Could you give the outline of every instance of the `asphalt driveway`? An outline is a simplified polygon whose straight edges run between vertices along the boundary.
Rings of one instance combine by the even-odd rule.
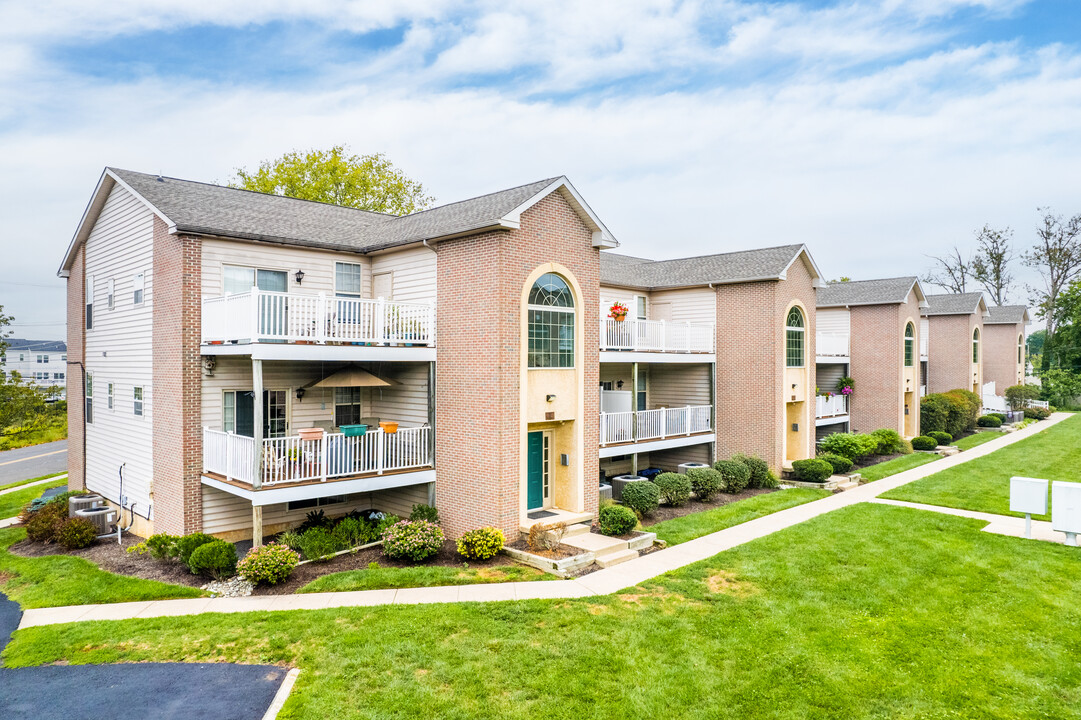
[[[288,672],[281,667],[260,665],[139,663],[106,665],[49,666],[0,670],[0,718],[8,720],[114,720],[120,716],[143,720],[261,720]],[[0,649],[4,646],[20,622],[21,612],[19,605],[0,593]]]
[[[67,439],[58,441],[0,452],[0,485],[45,475],[67,471]]]

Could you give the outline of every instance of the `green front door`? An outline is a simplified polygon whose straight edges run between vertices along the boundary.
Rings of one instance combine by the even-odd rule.
[[[532,510],[543,507],[543,432],[529,432],[527,440],[527,509]]]

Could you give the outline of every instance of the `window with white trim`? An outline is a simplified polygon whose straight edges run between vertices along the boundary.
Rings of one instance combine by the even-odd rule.
[[[561,276],[547,272],[535,282],[528,296],[527,321],[528,331],[528,368],[573,368],[575,359],[574,334],[575,316],[573,295],[567,282]]]
[[[636,314],[636,318],[639,320],[647,320],[647,300],[645,296],[639,295],[635,296]]]
[[[86,329],[93,329],[94,290],[94,275],[87,275],[85,281],[84,297],[85,301],[85,325]]]
[[[797,307],[792,307],[789,312],[786,321],[786,367],[793,368],[804,367],[805,336],[805,326],[803,312]]]
[[[1024,335],[1020,333],[1018,337],[1017,356],[1017,363],[1021,365],[1024,361]]]
[[[904,367],[913,367],[914,361],[914,324],[910,322],[906,324],[904,339]]]
[[[972,363],[979,363],[979,329],[975,328],[973,332],[972,341]]]
[[[335,426],[358,424],[362,416],[361,393],[361,387],[336,387],[334,391],[334,410]]]
[[[93,424],[93,374],[88,372],[85,375],[85,424]]]
[[[115,307],[115,282],[112,278],[107,281],[107,308],[112,311]]]
[[[143,304],[144,300],[145,280],[143,273],[139,273],[133,276],[133,304],[137,306]]]
[[[111,411],[114,410],[114,383],[107,383],[107,409]]]
[[[141,387],[133,387],[133,412],[135,416],[144,416],[144,389]]]
[[[355,263],[335,262],[335,294],[340,297],[353,297],[357,298],[361,297],[362,289],[362,266]]]

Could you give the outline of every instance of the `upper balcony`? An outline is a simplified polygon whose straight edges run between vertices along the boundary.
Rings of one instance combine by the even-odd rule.
[[[845,422],[849,421],[849,413],[848,396],[840,394],[833,394],[829,395],[816,395],[816,426],[820,426]]]
[[[600,340],[601,360],[624,362],[635,359],[628,357],[604,357],[605,352],[628,352],[669,354],[682,357],[684,362],[711,362],[715,352],[715,327],[713,323],[672,322],[661,320],[650,320],[630,319],[620,321],[610,318],[602,318],[600,322]]]
[[[816,334],[816,354],[817,362],[824,363],[848,363],[850,355],[850,335],[846,333],[823,332],[819,330]]]
[[[601,457],[609,457],[635,452],[645,452],[716,441],[712,424],[712,405],[659,408],[644,411],[602,412],[599,417],[599,440]]]
[[[248,292],[202,299],[202,334],[203,354],[258,354],[252,346],[262,346],[266,359],[296,359],[282,348],[300,345],[338,346],[342,348],[426,348],[425,356],[407,359],[434,359],[435,335],[435,306],[430,303],[409,303],[372,299],[266,291],[255,288]],[[396,354],[373,352],[370,359],[392,359]],[[336,350],[334,356],[353,354]]]

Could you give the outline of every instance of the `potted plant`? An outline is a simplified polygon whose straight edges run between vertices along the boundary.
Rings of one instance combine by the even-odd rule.
[[[618,301],[615,301],[610,308],[610,313],[609,317],[617,321],[621,322],[625,320],[628,313],[628,309],[627,306]]]
[[[852,394],[854,390],[854,380],[850,377],[842,377],[837,384],[837,389],[839,393],[845,396],[848,396]]]
[[[381,429],[388,434],[393,434],[397,432],[399,424],[398,422],[393,422],[381,421],[379,424]]]
[[[302,441],[317,441],[321,439],[324,433],[324,429],[317,427],[311,428],[302,428],[297,430],[297,433]]]

